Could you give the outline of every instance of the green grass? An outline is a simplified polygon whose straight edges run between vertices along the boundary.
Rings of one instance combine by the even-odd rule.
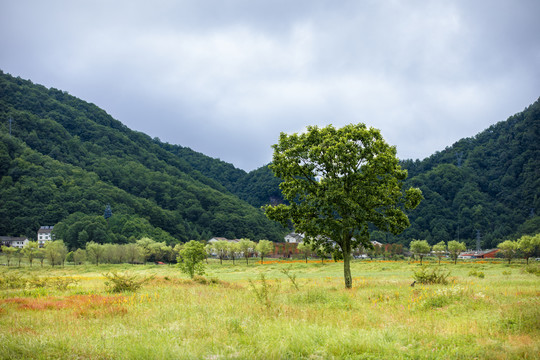
[[[413,271],[419,268],[417,263],[356,261],[352,263],[353,290],[344,289],[342,264],[330,262],[321,265],[316,263],[248,264],[240,260],[234,265],[211,261],[207,268],[207,281],[191,281],[174,266],[91,265],[58,267],[0,267],[0,359],[63,359],[80,358],[105,359],[407,359],[535,359],[540,352],[540,279],[534,271],[526,272],[524,264],[474,263],[442,264],[441,267],[451,272],[448,285],[418,285],[411,287]],[[136,293],[109,294],[102,274],[112,271],[153,278]],[[296,275],[298,291],[282,269]],[[468,275],[474,271],[485,273],[484,278]]]

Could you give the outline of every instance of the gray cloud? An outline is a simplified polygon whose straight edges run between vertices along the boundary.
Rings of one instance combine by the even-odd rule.
[[[1,39],[0,68],[6,72],[63,90],[98,105],[131,128],[230,162],[248,171],[271,161],[271,145],[277,141],[280,132],[297,132],[309,125],[343,124],[361,122],[380,129],[389,143],[397,145],[400,158],[422,158],[517,112],[540,97],[540,26],[534,16],[540,12],[538,1],[444,1],[418,2],[343,1],[339,3],[324,1],[203,1],[113,2],[25,1],[4,1],[0,17]]]

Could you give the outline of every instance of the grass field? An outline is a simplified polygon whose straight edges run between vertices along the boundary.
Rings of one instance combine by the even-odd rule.
[[[532,271],[525,271],[525,264],[474,262],[440,265],[451,274],[449,285],[418,285],[411,287],[413,271],[419,268],[417,263],[356,261],[352,263],[353,290],[344,290],[342,263],[286,263],[246,264],[239,260],[235,265],[210,261],[205,278],[190,280],[173,266],[91,265],[56,267],[0,267],[0,358],[9,359],[268,359],[540,359],[540,277]],[[152,277],[138,292],[108,293],[103,274],[113,271]],[[533,264],[532,269],[538,271],[538,264]]]

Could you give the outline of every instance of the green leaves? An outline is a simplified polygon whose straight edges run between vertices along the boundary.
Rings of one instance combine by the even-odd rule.
[[[284,180],[280,187],[285,197],[292,205],[267,206],[265,210],[268,217],[284,224],[289,219],[304,232],[315,230],[324,232],[310,235],[327,235],[333,239],[340,238],[344,227],[349,231],[364,227],[369,222],[380,228],[399,234],[409,223],[400,208],[414,209],[422,199],[421,190],[412,188],[403,193],[401,181],[406,178],[406,171],[401,170],[395,155],[395,148],[386,144],[378,130],[367,127],[363,124],[351,125],[339,129],[329,126],[322,128],[310,126],[305,133],[288,135],[282,133],[278,144],[273,146],[275,151],[271,169]]]
[[[352,248],[362,244],[368,246],[367,228],[371,224],[382,230],[398,234],[410,225],[404,209],[414,209],[422,199],[421,191],[417,189],[402,190],[403,182],[407,175],[406,171],[400,168],[396,154],[396,149],[386,143],[377,129],[369,128],[362,124],[351,124],[338,129],[330,125],[323,128],[310,125],[305,133],[288,135],[282,133],[278,144],[274,145],[273,163],[269,166],[283,181],[280,186],[284,196],[291,205],[266,206],[265,211],[268,217],[285,225],[291,220],[297,232],[306,233],[308,241],[328,245],[330,240],[340,248],[347,263]]]
[[[183,246],[179,253],[178,261],[178,265],[182,271],[187,274],[192,278],[196,275],[204,275],[205,270],[205,266],[203,261],[206,259],[206,253],[204,245],[200,242],[192,240]]]

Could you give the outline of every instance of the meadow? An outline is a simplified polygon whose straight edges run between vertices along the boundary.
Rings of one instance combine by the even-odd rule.
[[[378,261],[356,260],[352,262],[353,290],[344,289],[342,263],[300,262],[228,263],[210,260],[204,277],[188,278],[172,265],[88,265],[0,267],[0,359],[376,359],[538,359],[540,352],[540,281],[538,264],[513,263],[509,265],[502,261],[471,261],[456,264],[428,262],[428,268],[439,267],[449,273],[447,285],[412,285],[414,271],[419,269],[420,264],[403,261]],[[147,280],[137,292],[112,293],[104,275],[112,272],[134,275]]]

